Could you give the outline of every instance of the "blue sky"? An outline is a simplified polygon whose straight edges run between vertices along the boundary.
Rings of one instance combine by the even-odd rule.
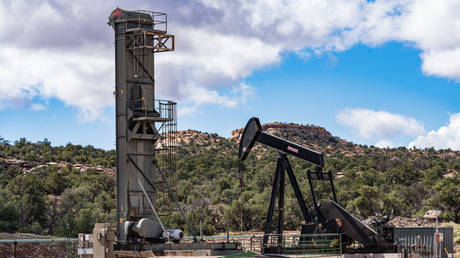
[[[372,145],[376,144],[376,138],[365,139],[351,132],[348,127],[338,124],[335,116],[343,110],[349,108],[365,108],[375,110],[383,110],[415,118],[423,123],[427,131],[435,130],[448,123],[450,114],[458,112],[460,105],[456,98],[460,95],[460,85],[449,79],[424,76],[420,68],[419,50],[394,42],[374,48],[359,45],[345,52],[317,56],[304,60],[295,55],[286,54],[281,64],[258,71],[246,79],[247,83],[257,88],[257,95],[247,103],[233,108],[207,106],[202,108],[195,114],[189,114],[179,118],[181,128],[192,128],[203,131],[212,132],[228,137],[232,129],[241,128],[251,116],[258,116],[262,122],[292,122],[302,124],[312,124],[324,127],[334,135],[358,143]],[[406,146],[415,137],[403,136],[397,138],[399,145]]]
[[[460,63],[452,61],[460,52],[459,38],[430,33],[450,26],[451,9],[460,8],[457,3],[454,8],[443,2],[420,1],[416,6],[412,1],[379,3],[347,2],[347,8],[340,8],[331,0],[326,7],[305,6],[305,10],[318,8],[317,12],[338,12],[334,17],[341,15],[346,18],[305,18],[297,13],[295,0],[272,4],[249,4],[243,0],[241,6],[218,1],[212,4],[208,2],[159,1],[157,8],[168,13],[169,32],[176,35],[177,46],[175,52],[157,55],[157,92],[160,97],[177,100],[180,111],[178,119],[180,129],[192,129],[215,133],[228,138],[232,130],[243,127],[250,117],[257,116],[264,123],[278,121],[322,126],[336,136],[361,144],[395,147],[399,146],[449,148],[460,150],[460,105],[457,100],[460,95]],[[24,35],[41,25],[52,28],[35,46],[14,44],[15,38],[9,41],[1,40],[11,34],[5,26],[0,27],[0,44],[4,47],[0,53],[0,94],[0,136],[12,141],[24,137],[35,142],[47,137],[55,146],[70,143],[114,149],[113,66],[113,31],[104,22],[113,7],[118,6],[133,9],[141,8],[157,10],[144,1],[131,2],[102,4],[93,8],[94,18],[89,22],[72,26],[54,19],[27,23],[22,27]],[[37,7],[42,12],[70,20],[69,11],[82,6],[65,6],[43,0]],[[279,25],[283,18],[283,13],[273,21],[260,21],[260,17],[271,8],[285,11],[293,20],[273,30],[272,24]],[[228,19],[240,7],[245,19],[239,30],[229,31]],[[78,31],[78,40],[72,35],[56,43],[53,39],[70,29]],[[19,5],[8,2],[0,5],[0,11],[11,11],[13,17]],[[433,20],[417,20],[417,12],[433,10]],[[209,38],[209,42],[198,44],[194,32]],[[270,33],[283,39],[282,44],[268,36]],[[350,13],[339,13],[348,9],[359,18],[349,18]],[[24,78],[19,69],[26,66]],[[397,14],[388,14],[388,10],[397,10]],[[197,19],[193,14],[206,13]]]

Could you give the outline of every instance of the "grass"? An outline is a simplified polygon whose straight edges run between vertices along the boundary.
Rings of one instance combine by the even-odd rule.
[[[237,257],[254,257],[259,256],[261,255],[254,252],[248,251],[249,252],[245,252],[226,256],[223,257],[229,258],[232,257],[230,258]]]

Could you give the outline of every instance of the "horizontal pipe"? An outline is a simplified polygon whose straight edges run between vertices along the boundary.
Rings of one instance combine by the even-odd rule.
[[[6,239],[0,240],[0,243],[10,243],[19,242],[17,243],[24,242],[22,243],[38,242],[36,243],[42,242],[46,243],[47,242],[51,243],[52,242],[77,242],[79,238],[52,238],[48,239]],[[315,234],[301,235],[293,233],[289,233],[287,234],[282,234],[285,236],[297,236],[316,237],[321,236],[325,237],[326,236],[336,236],[339,234],[330,233],[332,234]],[[263,237],[263,234],[255,234],[253,235],[230,235],[230,238],[242,238],[259,237]],[[203,236],[204,239],[225,239],[228,237],[225,235],[216,235],[212,236]],[[185,236],[184,239],[193,239],[193,236]],[[278,234],[268,234],[276,236]]]
[[[66,241],[73,242],[77,242],[78,240],[78,238],[47,238],[49,239],[43,238],[45,239],[6,239],[0,240],[0,243],[12,243],[16,242],[18,243],[22,242],[29,243],[37,242],[35,243],[44,242],[51,242],[49,243],[56,242],[68,242]]]

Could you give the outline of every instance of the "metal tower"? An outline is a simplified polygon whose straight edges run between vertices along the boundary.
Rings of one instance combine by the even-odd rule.
[[[167,15],[163,13],[143,11],[128,11],[117,8],[111,13],[108,24],[114,28],[115,35],[116,82],[114,94],[116,101],[116,133],[117,217],[118,241],[122,243],[127,241],[131,230],[141,220],[146,218],[153,219],[157,218],[164,232],[164,228],[152,203],[155,203],[155,195],[160,191],[173,194],[170,187],[174,172],[174,154],[176,129],[176,103],[172,101],[155,99],[154,60],[155,53],[174,50],[174,36],[167,33]],[[158,164],[161,159],[161,169]]]

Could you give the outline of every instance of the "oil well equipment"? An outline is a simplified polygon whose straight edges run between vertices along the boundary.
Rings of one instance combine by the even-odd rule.
[[[197,242],[193,229],[179,204],[174,192],[176,162],[175,161],[177,125],[176,110],[176,102],[169,100],[158,100],[155,94],[155,57],[156,53],[175,51],[175,37],[167,31],[167,14],[141,10],[131,11],[118,8],[110,13],[108,24],[113,28],[115,35],[115,75],[116,149],[117,215],[116,250],[148,250],[161,252],[167,250],[187,250],[208,249],[212,251],[218,250],[236,250],[236,244],[217,245],[195,244],[179,244],[184,235],[183,229],[171,229],[162,223],[162,216],[170,216],[174,212],[179,212],[184,222],[184,226],[192,236],[194,241]]]
[[[114,93],[116,104],[116,156],[117,196],[117,228],[119,243],[128,243],[133,240],[140,238],[152,241],[160,241],[165,240],[163,234],[166,230],[161,222],[160,215],[155,208],[155,200],[157,193],[170,191],[173,176],[176,123],[176,103],[169,100],[156,100],[155,95],[154,62],[156,53],[174,51],[174,35],[167,34],[167,16],[163,13],[140,11],[128,11],[116,8],[109,17],[109,23],[115,31],[115,62],[116,76]],[[157,158],[161,155],[166,156],[167,164],[161,168],[158,164]],[[181,236],[180,231],[175,234]]]
[[[295,249],[302,250],[303,246],[294,246],[286,247],[282,244],[284,209],[285,176],[286,172],[293,189],[305,223],[301,229],[301,235],[305,237],[299,243],[306,241],[305,236],[318,236],[335,234],[342,239],[330,239],[331,243],[342,243],[344,252],[361,253],[373,253],[396,252],[396,246],[391,240],[383,237],[351,214],[338,204],[333,181],[332,171],[323,172],[324,162],[323,154],[273,135],[263,132],[258,118],[253,117],[247,123],[240,140],[239,151],[239,160],[244,161],[257,141],[278,150],[279,155],[275,171],[271,196],[266,219],[265,231],[262,242],[262,253],[269,254],[278,254],[285,253],[287,248],[291,249],[291,253],[295,253]],[[297,157],[316,165],[314,171],[306,170],[308,177],[313,206],[309,208],[307,206],[288,158],[288,154]],[[312,182],[317,180],[329,180],[334,200],[318,203]],[[278,221],[277,234],[271,234],[271,222],[275,209],[275,203],[278,196]],[[360,248],[347,249],[347,245],[356,241],[360,243]]]

